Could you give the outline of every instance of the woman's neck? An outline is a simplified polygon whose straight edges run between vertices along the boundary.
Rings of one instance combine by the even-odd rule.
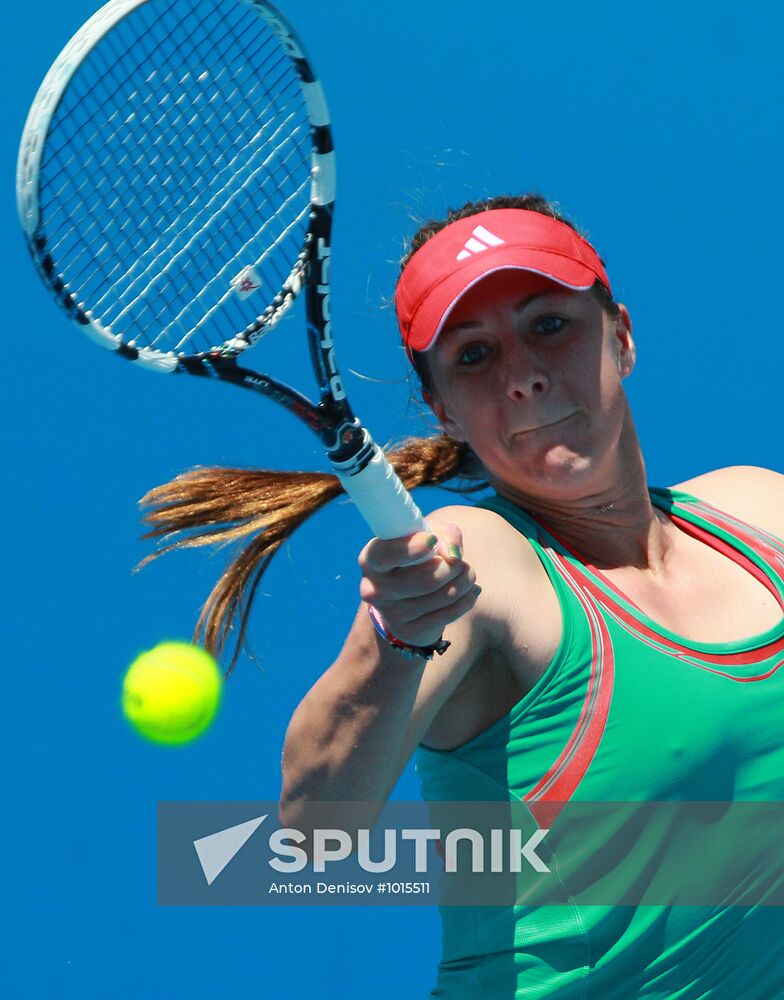
[[[634,430],[626,440],[626,447],[621,446],[614,469],[605,469],[600,481],[595,480],[581,491],[577,486],[573,495],[564,500],[562,487],[558,489],[559,499],[547,496],[547,491],[534,495],[502,483],[490,482],[499,494],[522,507],[548,528],[568,547],[576,552],[588,563],[600,569],[631,567],[655,573],[661,569],[674,543],[676,530],[669,518],[653,505],[648,490],[644,464]]]

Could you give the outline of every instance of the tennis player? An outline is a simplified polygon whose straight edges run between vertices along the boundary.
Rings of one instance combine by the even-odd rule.
[[[499,782],[510,797],[527,801],[784,799],[784,673],[777,670],[784,656],[784,477],[758,468],[730,468],[704,474],[668,489],[651,489],[623,383],[636,362],[630,314],[614,297],[597,251],[543,200],[526,198],[471,205],[417,234],[397,285],[396,304],[402,336],[429,403],[469,475],[480,467],[496,494],[475,506],[450,506],[429,515],[430,535],[368,543],[360,555],[362,606],[339,658],[306,696],[291,722],[283,757],[285,800],[386,798],[416,748],[425,797],[449,800],[484,799]],[[435,997],[487,1000],[582,997],[770,998],[784,996],[784,952],[780,922],[759,908],[590,907],[499,910],[444,908],[444,954]],[[433,545],[441,558],[421,560]]]
[[[636,363],[630,313],[615,300],[603,262],[588,241],[543,198],[527,196],[474,203],[419,231],[403,264],[395,298],[402,339],[444,434],[411,442],[392,457],[406,485],[462,479],[490,484],[494,495],[474,505],[447,506],[428,515],[429,532],[393,540],[372,539],[359,555],[361,606],[339,657],[306,695],[292,718],[284,748],[282,797],[286,822],[297,826],[311,800],[384,800],[415,752],[425,798],[462,801],[498,797],[527,803],[686,800],[784,800],[784,542],[784,477],[761,468],[737,467],[708,472],[669,488],[651,489],[623,383]],[[567,906],[535,908],[444,907],[443,958],[433,996],[449,1000],[691,998],[764,1000],[784,996],[784,946],[778,914],[760,907]],[[289,518],[294,525],[323,503],[335,484],[327,476],[279,481],[290,494]],[[216,631],[232,574],[214,593],[208,625]],[[253,557],[259,565],[264,556],[257,537]]]

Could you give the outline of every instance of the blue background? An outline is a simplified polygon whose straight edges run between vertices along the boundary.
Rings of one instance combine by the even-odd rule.
[[[258,598],[249,634],[263,669],[244,659],[227,685],[221,714],[207,737],[179,751],[146,745],[130,732],[118,711],[121,676],[134,654],[166,637],[187,637],[226,554],[178,553],[133,576],[131,569],[150,548],[141,541],[135,501],[150,487],[197,463],[323,469],[316,441],[273,405],[228,388],[148,375],[105,354],[69,326],[38,283],[16,222],[13,184],[16,150],[27,108],[51,60],[93,9],[91,0],[68,0],[54,5],[18,4],[4,25],[1,217],[5,353],[2,400],[5,435],[3,640],[4,831],[5,997],[425,996],[440,949],[437,916],[431,909],[163,909],[155,901],[155,804],[160,799],[276,799],[284,728],[298,700],[336,654],[356,604],[356,556],[367,535],[353,510],[338,503],[305,528],[277,558]],[[718,466],[756,464],[781,469],[781,274],[782,7],[745,0],[654,4],[440,0],[395,2],[287,0],[283,11],[296,23],[326,87],[338,151],[338,200],[333,267],[333,318],[350,397],[380,441],[428,430],[414,403],[389,304],[399,255],[416,224],[470,198],[534,189],[555,199],[588,230],[634,320],[640,360],[628,385],[653,484],[669,485]],[[251,363],[308,386],[307,368],[295,347],[302,327],[296,316],[275,332]],[[418,785],[409,770],[395,794],[415,799]],[[442,504],[445,495],[422,492],[425,509]]]

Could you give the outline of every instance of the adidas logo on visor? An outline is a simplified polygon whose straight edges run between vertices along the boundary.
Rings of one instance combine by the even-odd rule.
[[[461,261],[466,259],[475,254],[494,246],[502,245],[505,241],[492,233],[481,225],[474,228],[471,236],[465,243],[463,248],[456,257],[456,261]]]

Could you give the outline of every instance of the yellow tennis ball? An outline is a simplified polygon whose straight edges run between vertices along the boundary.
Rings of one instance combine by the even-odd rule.
[[[123,684],[122,704],[124,714],[139,734],[157,743],[173,745],[186,743],[196,738],[208,728],[215,716],[220,702],[222,683],[221,675],[214,658],[201,647],[185,642],[170,641],[162,643],[138,656],[127,671]]]

